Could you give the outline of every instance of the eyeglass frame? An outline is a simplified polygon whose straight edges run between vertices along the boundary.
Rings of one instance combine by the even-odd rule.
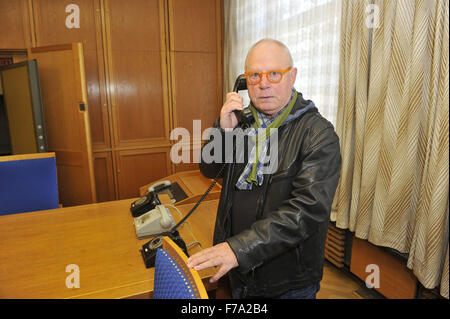
[[[287,69],[283,70],[278,69],[267,71],[269,72],[245,72],[244,75],[246,79],[248,85],[255,85],[259,84],[262,80],[263,76],[265,75],[267,80],[271,83],[275,84],[279,83],[283,80],[284,74],[285,74],[294,68],[291,66],[290,65]],[[273,73],[271,72],[279,72],[281,73],[281,77],[279,81],[275,82],[270,80],[268,76],[269,73]],[[249,75],[254,73],[258,73],[260,78],[258,82],[256,83],[251,83],[248,78]]]

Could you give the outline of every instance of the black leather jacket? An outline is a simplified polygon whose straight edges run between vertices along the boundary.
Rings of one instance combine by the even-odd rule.
[[[339,178],[341,163],[339,140],[331,123],[322,117],[315,108],[278,129],[278,169],[273,175],[265,175],[261,195],[257,200],[257,221],[246,230],[231,237],[231,209],[232,197],[236,187],[230,183],[235,163],[227,164],[223,177],[222,191],[218,207],[213,243],[217,244],[225,241],[229,243],[237,258],[239,266],[229,272],[232,289],[243,292],[237,297],[255,296],[262,297],[274,297],[294,289],[300,289],[319,282],[322,278],[323,272],[324,250],[331,206]],[[207,178],[214,178],[222,165],[214,163],[208,164],[202,161],[199,166],[201,171]],[[305,107],[311,101],[305,101],[299,93],[291,114],[300,108]],[[219,118],[214,126],[219,127]]]

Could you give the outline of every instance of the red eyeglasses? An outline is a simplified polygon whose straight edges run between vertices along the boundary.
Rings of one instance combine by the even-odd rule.
[[[262,79],[263,75],[265,75],[269,82],[273,83],[277,83],[281,82],[285,73],[289,72],[292,68],[293,67],[288,67],[287,69],[283,70],[271,70],[267,72],[245,72],[244,74],[245,78],[246,76],[247,84],[251,85],[255,85],[260,83]]]

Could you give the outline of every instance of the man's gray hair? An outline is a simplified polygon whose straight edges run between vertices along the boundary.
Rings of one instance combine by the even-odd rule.
[[[280,41],[270,38],[265,38],[260,40],[251,46],[247,54],[245,61],[245,66],[247,65],[247,61],[250,54],[253,49],[258,45],[262,43],[273,43],[277,45],[282,48],[285,52],[288,58],[289,66],[293,67],[293,59],[289,49],[288,48],[285,44]]]

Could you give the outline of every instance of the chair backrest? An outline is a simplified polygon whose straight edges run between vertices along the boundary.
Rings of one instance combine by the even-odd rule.
[[[187,266],[187,257],[181,249],[168,237],[163,237],[163,248],[158,248],[156,256],[155,267],[154,289],[153,296],[154,299],[209,299],[206,290],[197,271]]]
[[[41,210],[59,208],[55,153],[38,153],[32,154],[6,156],[0,156],[0,215],[4,215]]]

